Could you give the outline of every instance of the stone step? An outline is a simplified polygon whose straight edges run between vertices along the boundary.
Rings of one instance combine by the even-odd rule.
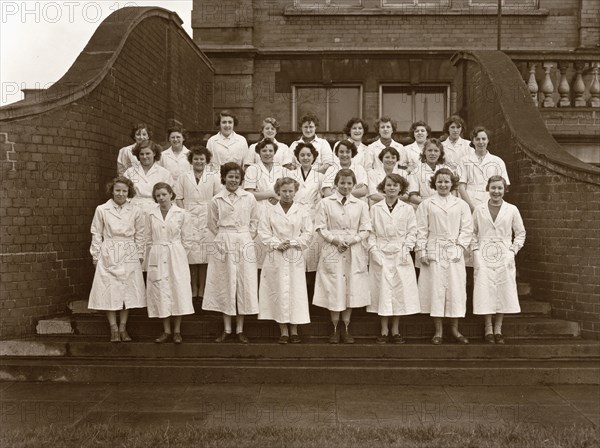
[[[0,379],[7,381],[50,381],[106,383],[154,383],[158,382],[181,383],[234,383],[341,384],[484,385],[600,384],[600,365],[599,361],[549,360],[426,360],[371,359],[239,359],[184,359],[78,358],[10,358],[3,358],[0,367]]]
[[[517,315],[504,317],[503,333],[506,337],[514,339],[550,338],[564,337],[572,338],[581,336],[579,323],[549,318]],[[221,334],[223,327],[221,316],[215,313],[184,316],[181,333],[186,337],[205,339],[214,338]],[[400,321],[400,333],[407,338],[428,338],[432,336],[433,326],[431,318],[425,315],[403,316]],[[108,324],[102,314],[73,316],[72,324],[75,333],[81,335],[108,335]],[[279,338],[279,328],[275,322],[258,320],[255,316],[248,316],[245,321],[244,330],[250,339],[275,339]],[[128,323],[128,330],[132,337],[140,338],[156,336],[162,332],[162,325],[158,319],[150,319],[143,315],[132,315]],[[378,316],[356,313],[352,319],[350,330],[355,337],[372,339],[379,333],[380,327]],[[300,332],[303,336],[326,337],[331,333],[332,327],[327,315],[313,316],[310,324],[300,326]],[[470,338],[483,337],[483,318],[479,316],[468,316],[460,321],[459,328],[464,335]]]
[[[455,344],[449,341],[441,346],[434,346],[426,340],[412,340],[403,345],[385,344],[376,344],[374,339],[360,341],[354,345],[342,344],[329,344],[326,338],[305,338],[301,344],[280,345],[274,341],[256,340],[247,345],[236,343],[219,344],[209,341],[187,338],[183,344],[177,345],[171,343],[157,344],[148,339],[127,343],[109,343],[106,337],[74,336],[59,337],[42,337],[4,341],[0,347],[0,357],[55,357],[157,359],[183,359],[194,358],[201,362],[206,359],[331,359],[357,359],[440,360],[477,360],[541,360],[545,359],[562,360],[600,360],[600,342],[580,339],[532,340],[508,340],[506,345],[492,345],[479,340],[472,340],[468,346]]]

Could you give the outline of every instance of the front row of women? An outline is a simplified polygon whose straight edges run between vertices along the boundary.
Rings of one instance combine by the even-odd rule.
[[[519,313],[514,256],[524,243],[525,232],[518,208],[503,201],[506,183],[502,176],[491,176],[487,185],[491,200],[475,208],[473,215],[465,201],[451,194],[459,181],[450,169],[444,168],[435,171],[430,184],[435,193],[420,204],[416,212],[399,198],[406,193],[409,184],[401,175],[388,173],[378,187],[385,199],[371,207],[351,194],[357,180],[350,169],[342,169],[335,175],[335,192],[318,203],[314,225],[309,209],[293,200],[299,183],[290,177],[280,178],[274,186],[280,200],[259,216],[254,195],[240,188],[244,175],[243,169],[235,163],[226,163],[221,168],[222,190],[211,200],[208,225],[215,237],[209,265],[202,309],[223,313],[224,330],[216,343],[236,339],[243,344],[249,342],[244,330],[244,316],[258,314],[259,319],[275,320],[280,326],[280,344],[301,342],[297,325],[310,323],[305,272],[314,231],[324,240],[319,255],[313,304],[329,310],[333,327],[329,343],[354,343],[350,328],[352,309],[363,307],[381,317],[381,331],[376,343],[405,343],[399,329],[400,316],[425,313],[433,317],[434,333],[431,342],[437,345],[443,343],[443,318],[450,318],[450,336],[460,345],[470,342],[459,332],[458,320],[466,314],[466,286],[465,253],[473,253],[475,277],[473,312],[485,316],[485,340],[490,343],[504,343],[502,332],[503,313]],[[168,183],[154,185],[153,196],[158,205],[144,220],[141,210],[126,200],[135,194],[129,179],[117,178],[109,186],[110,200],[97,208],[92,227],[92,255],[97,266],[89,304],[90,309],[106,310],[111,330],[111,341],[129,341],[126,326],[128,309],[147,306],[149,317],[163,318],[163,332],[155,341],[181,343],[181,316],[194,313],[186,251],[190,248],[192,229],[187,212],[173,204],[174,194]],[[266,248],[258,287],[256,249]],[[146,258],[148,262],[147,286],[144,291],[141,263]],[[421,268],[418,282],[410,253],[413,249]],[[262,246],[256,245],[254,239],[258,233]],[[235,336],[231,326],[236,316]],[[117,310],[122,320],[117,324]],[[170,316],[175,316],[172,330]]]

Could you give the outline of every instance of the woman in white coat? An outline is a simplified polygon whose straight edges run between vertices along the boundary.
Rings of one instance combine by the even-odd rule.
[[[117,161],[117,170],[118,176],[123,176],[126,170],[130,168],[131,166],[139,164],[139,160],[134,156],[132,152],[135,146],[140,143],[151,138],[151,133],[146,123],[137,123],[132,128],[130,136],[135,143],[124,147],[119,150]]]
[[[294,197],[300,184],[292,178],[285,177],[277,180],[274,187],[281,200],[259,218],[258,235],[262,242],[269,251],[263,265],[259,290],[259,319],[275,320],[279,325],[281,334],[279,344],[300,343],[297,326],[310,322],[304,258],[302,251],[307,248],[312,238],[313,223],[308,208],[295,202]]]
[[[415,169],[421,160],[421,155],[423,154],[425,142],[431,135],[431,129],[429,125],[423,121],[419,121],[412,123],[412,124],[409,130],[409,137],[415,141],[403,148],[406,150],[408,161],[408,172],[412,173]]]
[[[431,188],[430,183],[431,178],[438,169],[445,168],[449,168],[445,162],[445,157],[444,148],[440,141],[434,137],[426,141],[423,147],[423,152],[415,168],[408,177],[409,185],[409,201],[413,204],[418,205],[425,199],[435,194],[435,189]]]
[[[406,193],[408,182],[398,174],[388,174],[377,188],[385,195],[385,199],[372,206],[370,212],[373,229],[368,242],[371,262],[369,272],[371,302],[366,311],[376,313],[381,317],[381,334],[375,341],[380,344],[388,343],[389,327],[389,316],[393,316],[390,343],[401,344],[405,342],[399,331],[400,316],[420,313],[420,307],[416,274],[410,252],[415,248],[417,229],[413,207],[399,200],[399,196]]]
[[[524,245],[526,233],[521,216],[516,206],[503,201],[504,194],[507,190],[507,183],[502,176],[491,176],[488,181],[487,188],[490,198],[488,203],[477,206],[473,215],[473,234],[472,247],[474,258],[474,278],[473,313],[477,315],[484,315],[484,338],[486,342],[504,344],[504,338],[502,334],[502,324],[504,314],[520,312],[516,280],[515,256]],[[495,321],[492,325],[492,316],[495,315]]]
[[[221,312],[223,314],[224,332],[214,341],[220,343],[232,340],[232,317],[236,315],[236,332],[238,341],[244,344],[250,342],[243,331],[244,319],[245,315],[258,314],[258,300],[257,257],[254,239],[257,233],[258,220],[256,199],[251,193],[243,190],[240,186],[244,177],[244,171],[237,163],[229,162],[222,166],[220,171],[221,183],[225,186],[211,201],[208,227],[215,236],[214,243],[214,250],[209,259],[206,288],[202,308],[206,310]]]
[[[381,166],[377,168],[368,171],[369,191],[368,196],[367,196],[371,205],[383,200],[386,196],[377,189],[379,185],[386,176],[393,173],[406,177],[407,173],[405,169],[401,168],[399,163],[400,155],[397,149],[393,147],[387,147],[380,151],[378,157],[381,162]],[[409,196],[402,196],[401,200],[407,200]]]
[[[349,169],[354,172],[357,182],[351,194],[358,198],[364,198],[368,193],[368,178],[367,173],[363,166],[355,162],[354,157],[358,154],[357,149],[353,141],[348,140],[341,140],[337,145],[334,151],[339,163],[336,163],[328,168],[325,174],[322,186],[322,191],[323,197],[328,197],[334,192],[334,181],[338,171],[341,169]]]
[[[353,142],[357,149],[357,154],[353,158],[353,163],[361,166],[367,171],[373,168],[373,164],[372,155],[365,143],[363,143],[363,139],[369,128],[368,124],[362,119],[357,117],[353,117],[344,125],[343,132],[347,139]],[[341,141],[337,141],[334,146],[334,152]]]
[[[172,339],[174,343],[182,343],[181,326],[182,316],[194,313],[187,254],[192,245],[193,231],[191,217],[185,210],[178,207],[173,203],[176,196],[171,186],[166,183],[157,183],[153,189],[153,196],[159,206],[148,214],[146,224],[146,244],[149,248],[148,272],[146,296],[148,307],[148,314],[150,318],[162,318],[163,332],[154,342],[162,343]],[[173,327],[171,330],[171,316],[173,316]]]
[[[336,192],[319,203],[316,215],[315,228],[325,241],[318,264],[313,304],[330,310],[331,320],[334,328],[329,340],[330,343],[354,343],[354,338],[348,333],[352,309],[370,305],[369,286],[369,278],[367,268],[368,254],[364,243],[372,229],[367,204],[351,195],[356,181],[355,173],[348,169],[342,169],[337,173],[335,181]],[[338,326],[340,315],[344,324],[341,330]]]
[[[145,290],[141,266],[144,254],[144,220],[142,211],[126,200],[135,196],[134,186],[128,178],[116,177],[107,186],[107,192],[111,199],[96,208],[91,228],[92,240],[90,250],[96,270],[89,298],[88,309],[106,310],[111,333],[111,342],[127,342],[132,341],[126,330],[129,309],[146,307]],[[119,311],[120,322],[117,326],[117,311]]]
[[[450,169],[442,168],[435,173],[431,180],[431,186],[437,193],[423,201],[417,209],[417,242],[416,251],[422,265],[418,282],[421,312],[429,314],[433,318],[435,329],[432,344],[439,345],[443,340],[443,317],[449,317],[451,322],[450,331],[455,341],[461,344],[468,344],[469,340],[458,331],[458,318],[464,317],[466,312],[466,274],[464,258],[464,252],[471,242],[472,234],[472,219],[468,205],[462,200],[452,195],[451,191],[456,187],[458,179]]]
[[[375,123],[375,129],[377,130],[379,138],[368,146],[368,150],[373,164],[372,169],[381,169],[383,164],[381,159],[379,156],[384,149],[391,146],[397,150],[399,155],[398,164],[404,168],[406,168],[408,164],[408,160],[407,153],[402,144],[392,139],[397,129],[397,123],[389,117],[380,117]]]
[[[194,170],[181,175],[178,179],[174,188],[176,195],[176,204],[190,213],[193,225],[193,235],[192,246],[188,254],[188,260],[190,267],[192,293],[193,297],[203,297],[205,287],[209,248],[212,243],[213,236],[208,229],[208,212],[211,199],[221,190],[220,177],[218,172],[210,170],[208,166],[211,160],[211,154],[208,149],[200,145],[193,145],[188,154],[188,160]]]
[[[272,117],[268,117],[263,120],[261,129],[259,131],[263,139],[271,139],[277,146],[277,151],[273,159],[273,163],[277,165],[292,169],[295,164],[294,154],[290,148],[285,144],[276,140],[276,136],[279,130],[280,126],[277,120]],[[255,155],[254,163],[259,163],[261,159],[256,149],[257,142],[249,146],[249,152]]]
[[[207,147],[212,154],[212,169],[218,171],[219,167],[230,161],[242,166],[247,166],[254,162],[255,154],[249,151],[248,145],[246,139],[234,131],[238,124],[238,119],[230,110],[223,110],[218,115],[215,124],[219,129],[218,133],[210,137],[207,143]]]
[[[192,170],[192,168],[188,160],[189,149],[184,146],[184,144],[186,137],[185,131],[180,127],[172,127],[167,130],[167,136],[171,146],[162,152],[159,164],[170,172],[175,182],[177,181],[180,175],[188,173]]]
[[[459,169],[459,163],[461,159],[474,151],[470,141],[461,137],[466,131],[466,125],[463,119],[457,115],[453,115],[446,120],[443,127],[443,133],[448,136],[442,143],[444,148],[446,163],[452,170],[460,176]]]

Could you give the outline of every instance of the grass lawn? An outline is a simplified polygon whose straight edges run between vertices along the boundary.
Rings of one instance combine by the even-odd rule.
[[[38,447],[111,447],[143,448],[152,447],[200,447],[204,448],[229,447],[242,448],[253,447],[268,448],[272,447],[299,448],[354,448],[380,447],[417,448],[427,447],[458,448],[505,448],[509,447],[526,448],[590,448],[600,446],[600,429],[591,427],[546,427],[522,425],[518,426],[500,426],[465,428],[458,427],[422,426],[412,428],[372,427],[361,428],[352,426],[333,428],[322,427],[306,428],[265,427],[253,428],[206,428],[191,426],[173,426],[165,425],[146,429],[109,426],[97,424],[74,428],[64,427],[51,427],[26,430],[1,431],[0,446],[13,448]]]

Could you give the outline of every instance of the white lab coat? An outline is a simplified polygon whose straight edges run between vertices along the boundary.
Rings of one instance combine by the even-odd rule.
[[[357,155],[352,158],[353,164],[362,166],[366,171],[371,170],[373,165],[372,156],[371,152],[368,150],[368,146],[361,142],[357,147]],[[344,140],[335,142],[333,149],[335,150],[340,143],[344,141],[348,141],[348,139]],[[356,144],[352,139],[351,141]]]
[[[91,226],[92,240],[90,250],[93,260],[97,262],[94,278],[89,298],[88,308],[99,310],[117,310],[133,308],[141,308],[146,306],[145,289],[141,266],[139,259],[144,257],[144,219],[141,210],[126,202],[121,208],[111,199],[97,207]]]
[[[178,155],[174,154],[172,147],[170,147],[161,153],[161,158],[158,163],[170,173],[176,183],[180,175],[190,172],[193,168],[188,159],[189,149],[184,146]]]
[[[369,189],[368,196],[369,197],[376,194],[381,194],[377,189],[378,185],[382,182],[387,175],[382,165],[381,167],[374,169],[368,171],[368,185]],[[398,165],[395,165],[392,171],[393,174],[398,174],[406,179],[408,174],[406,170],[398,167]]]
[[[420,162],[421,154],[422,154],[422,150],[418,145],[416,141],[404,147],[407,155],[408,163],[408,169],[409,173],[412,173]]]
[[[134,165],[139,165],[139,160],[133,155],[132,151],[136,144],[126,146],[120,149],[118,154],[117,163],[117,172],[119,176],[123,175],[127,169]]]
[[[460,175],[459,169],[460,161],[462,158],[474,152],[474,148],[470,146],[470,141],[459,137],[455,143],[452,143],[449,138],[443,141],[442,145],[444,149],[444,158],[447,165],[455,172]]]
[[[305,272],[306,268],[302,250],[307,249],[312,238],[313,226],[312,219],[308,210],[304,205],[294,202],[286,214],[279,203],[271,208],[259,219],[258,234],[261,241],[269,251],[264,260],[261,276],[259,291],[259,319],[270,319],[280,323],[305,324],[310,322],[308,299]],[[284,240],[290,240],[292,247],[282,252],[276,249]]]
[[[192,220],[193,234],[191,250],[188,253],[188,260],[189,264],[207,264],[209,251],[214,237],[208,229],[208,215],[210,202],[213,196],[217,194],[221,189],[220,176],[219,172],[210,171],[208,165],[204,170],[197,184],[195,176],[193,171],[181,175],[178,179],[174,189],[178,199],[183,201],[184,208],[190,213]]]
[[[501,158],[493,155],[488,151],[480,163],[477,155],[473,151],[461,159],[459,169],[460,182],[466,184],[466,190],[474,206],[488,202],[489,194],[486,190],[487,182],[490,177],[496,175],[502,176],[509,185],[510,183],[507,173],[505,164]]]
[[[473,314],[520,313],[516,281],[515,255],[524,245],[526,233],[521,216],[516,206],[503,202],[495,221],[493,221],[487,203],[479,205],[473,212],[473,236],[472,245],[474,260],[474,277]]]
[[[327,188],[326,187],[330,188],[335,189],[334,181],[337,174],[342,168],[339,164],[339,161],[329,167],[325,173],[321,189]],[[362,165],[358,164],[352,159],[349,169],[355,174],[356,180],[356,185],[363,184],[368,187],[368,176],[366,171]]]
[[[294,202],[305,205],[308,209],[314,225],[317,204],[321,201],[321,186],[325,175],[313,169],[309,172],[305,179],[301,168],[299,165],[295,171],[287,171],[286,175],[298,181],[300,185],[298,191],[295,196]],[[320,252],[324,244],[322,237],[316,232],[314,232],[308,248],[304,252],[304,256],[306,263],[306,272],[315,272],[317,268]]]
[[[277,165],[282,166],[293,163],[295,161],[295,157],[293,153],[290,149],[286,144],[273,139],[277,146],[277,150],[273,158],[273,163]],[[260,156],[256,151],[257,142],[249,146],[249,152],[254,154],[254,159],[253,163],[258,163],[261,161]]]
[[[192,295],[187,253],[191,247],[193,234],[191,217],[186,211],[173,204],[164,219],[159,207],[148,213],[146,221],[146,245],[150,249],[149,253],[146,296],[148,307],[148,316],[152,318],[156,317],[160,318],[193,314]]]
[[[256,237],[258,221],[256,200],[251,193],[238,188],[232,201],[229,196],[230,192],[225,187],[211,200],[209,218],[209,229],[216,235],[214,241],[214,252],[209,255],[209,260],[206,285],[202,309],[220,312],[230,316],[258,314],[258,303],[257,254],[253,238]]]
[[[415,246],[417,231],[415,213],[411,206],[399,200],[391,214],[384,199],[371,207],[370,214],[373,228],[368,241],[371,260],[369,267],[370,292],[371,302],[366,311],[376,313],[381,316],[391,316],[415,314],[420,312],[420,306],[416,274],[410,252]]]
[[[342,205],[342,197],[337,191],[321,201],[317,207],[315,223],[315,230],[320,230],[325,243],[321,252],[317,270],[313,304],[334,311],[342,311],[348,308],[355,308],[370,305],[369,284],[369,279],[367,267],[368,259],[365,241],[372,229],[367,204],[351,195],[347,197],[346,203]],[[334,238],[353,239],[358,242],[342,253],[331,243]]]
[[[373,165],[372,169],[383,169],[383,162],[379,159],[379,155],[386,146],[382,143],[379,138],[368,146],[368,150],[369,150],[371,154],[371,158]],[[403,145],[393,139],[390,146],[396,149],[400,155],[400,159],[398,161],[398,165],[405,167],[408,165],[408,158],[407,153]]]
[[[436,171],[443,168],[447,168],[451,169],[449,166],[437,163],[434,170],[427,163],[419,162],[414,169],[408,177],[409,185],[408,193],[417,193],[421,198],[423,200],[435,194],[437,190],[430,188],[430,181]]]
[[[248,145],[246,139],[242,136],[233,132],[227,137],[223,136],[220,132],[208,138],[207,147],[212,154],[211,163],[214,170],[218,170],[218,168],[228,162],[234,162],[241,166],[248,165],[254,162],[254,154],[249,151]]]
[[[316,136],[310,143],[314,146],[318,153],[318,154],[312,166],[318,169],[321,164],[334,164],[336,158],[334,154],[328,141],[322,138]],[[296,147],[300,143],[304,141],[301,137],[299,140],[295,141],[290,145],[290,149],[293,153]]]
[[[421,267],[418,284],[421,307],[421,312],[429,314],[433,317],[464,317],[466,310],[466,274],[464,258],[464,250],[469,246],[472,236],[472,221],[469,206],[465,201],[452,195],[442,198],[437,193],[421,202],[417,210],[417,237],[416,256],[421,258],[425,252],[432,260],[429,264]]]

